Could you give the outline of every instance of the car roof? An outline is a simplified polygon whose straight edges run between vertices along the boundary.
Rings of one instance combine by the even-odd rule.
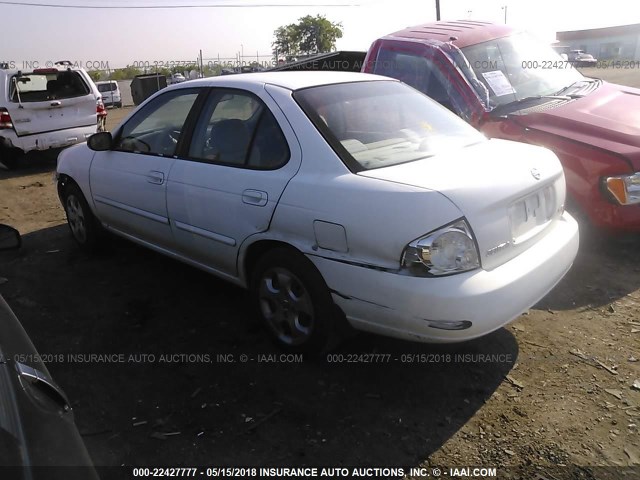
[[[427,43],[432,43],[433,41],[450,42],[459,48],[463,48],[472,45],[507,36],[515,32],[516,30],[506,25],[488,22],[471,20],[458,20],[456,21],[440,21],[409,27],[391,34],[384,37],[384,39],[391,39],[406,38]]]
[[[0,73],[4,73],[9,76],[10,75],[14,75],[20,73],[24,75],[29,75],[45,73],[60,73],[69,71],[76,72],[85,72],[84,68],[74,67],[68,67],[55,66],[51,67],[40,67],[33,69],[29,69],[29,70],[13,68],[11,69],[0,69]]]
[[[220,86],[242,88],[258,84],[267,84],[279,86],[293,91],[311,87],[331,84],[379,80],[394,81],[390,78],[377,75],[349,72],[315,71],[285,71],[283,72],[260,72],[219,76],[192,80],[181,84],[183,88],[191,87],[195,85],[204,86]]]

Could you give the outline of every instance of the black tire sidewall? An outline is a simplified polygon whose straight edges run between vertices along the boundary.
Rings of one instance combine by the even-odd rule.
[[[251,275],[250,293],[253,309],[267,331],[278,346],[286,351],[294,353],[306,353],[314,355],[322,352],[327,346],[332,329],[335,307],[328,288],[323,278],[311,261],[294,249],[279,248],[265,253],[257,262]],[[314,313],[314,323],[311,335],[307,341],[299,345],[290,345],[281,341],[263,316],[260,307],[259,295],[260,281],[264,273],[271,268],[282,268],[288,270],[302,282],[312,301]]]
[[[76,184],[71,183],[65,186],[62,194],[63,206],[67,218],[67,222],[72,236],[76,242],[82,249],[91,250],[97,246],[101,235],[101,228],[82,192]],[[78,200],[83,212],[86,234],[86,239],[83,243],[75,236],[68,218],[67,207],[68,197],[75,196]]]

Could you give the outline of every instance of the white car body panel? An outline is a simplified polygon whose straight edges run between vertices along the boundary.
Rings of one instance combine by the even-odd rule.
[[[253,73],[249,74],[190,81],[188,88],[216,86],[245,89],[259,96],[270,108],[284,132],[292,155],[286,166],[273,171],[250,170],[162,157],[135,165],[139,158],[107,158],[117,152],[92,152],[85,146],[72,147],[59,156],[58,175],[67,175],[79,184],[101,221],[121,235],[246,287],[245,261],[252,244],[266,240],[287,243],[306,255],[316,266],[330,290],[333,299],[355,328],[407,339],[432,342],[460,341],[481,336],[507,323],[541,299],[568,271],[578,250],[578,225],[563,209],[565,192],[563,171],[555,155],[543,148],[503,141],[487,141],[440,156],[352,174],[292,98],[292,90],[331,83],[384,79],[371,75],[319,72]],[[410,242],[461,218],[467,219],[478,241],[482,268],[442,277],[414,277],[400,268],[403,251]],[[546,187],[553,195],[548,202],[550,215],[525,238],[513,238],[513,206]],[[151,190],[145,176],[151,170],[166,172],[166,194],[160,189]],[[266,192],[267,202],[260,206],[242,200],[246,190]],[[104,202],[105,197],[140,209],[152,216]],[[440,322],[471,322],[462,330],[450,330]],[[185,87],[172,85],[146,101],[171,89]]]
[[[569,269],[578,249],[578,225],[572,217],[565,214],[552,228],[545,237],[519,256],[490,271],[480,269],[456,275],[437,278],[419,278],[371,269],[360,268],[319,257],[310,257],[331,287],[335,303],[342,308],[354,328],[403,339],[439,343],[447,343],[469,340],[489,333],[510,322],[544,297],[562,278]],[[470,328],[463,330],[449,330],[437,327],[439,322],[471,322]]]
[[[553,193],[549,207],[553,217],[557,218],[564,208],[565,188],[564,174],[555,154],[546,149],[504,140],[490,140],[437,157],[390,167],[361,172],[360,175],[401,183],[403,182],[439,191],[457,205],[471,224],[478,242],[483,268],[489,270],[500,265],[526,250],[535,238],[514,238],[508,213],[509,207],[518,201],[536,192],[549,188]],[[487,253],[499,245],[504,246],[494,253]],[[491,185],[491,192],[487,192],[487,185]],[[491,160],[485,161],[489,155]]]
[[[106,226],[166,248],[171,248],[175,246],[167,212],[166,194],[167,188],[166,179],[175,160],[171,158],[115,151],[95,152],[90,173],[90,186],[96,214]]]

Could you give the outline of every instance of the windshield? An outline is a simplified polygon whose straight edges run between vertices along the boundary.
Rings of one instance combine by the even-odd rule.
[[[479,44],[466,47],[462,50],[478,79],[487,87],[489,94],[489,108],[507,104],[527,97],[552,95],[585,78],[569,62],[561,57],[551,47],[525,33],[520,33],[508,37],[496,39]]]
[[[472,127],[448,110],[415,89],[396,81],[372,81],[329,85],[301,90],[294,94],[294,98],[349,168],[357,171],[389,166],[421,159],[484,140],[483,136]]]

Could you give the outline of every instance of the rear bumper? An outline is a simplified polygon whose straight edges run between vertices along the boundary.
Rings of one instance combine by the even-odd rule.
[[[13,130],[6,130],[0,131],[0,144],[3,146],[17,148],[21,150],[25,153],[32,151],[42,151],[57,148],[62,148],[86,141],[88,137],[97,132],[97,124],[92,126],[78,127],[69,129],[40,133],[36,133],[19,137]]]
[[[561,280],[571,266],[578,250],[579,239],[577,222],[566,213],[538,243],[508,262],[490,271],[480,270],[439,278],[419,278],[355,266],[317,257],[310,257],[322,274],[333,295],[334,302],[342,308],[352,326],[358,329],[409,340],[438,343],[464,341],[485,335],[507,324],[540,300]],[[456,330],[441,329],[448,324],[437,322],[459,322],[465,321],[464,329]]]

